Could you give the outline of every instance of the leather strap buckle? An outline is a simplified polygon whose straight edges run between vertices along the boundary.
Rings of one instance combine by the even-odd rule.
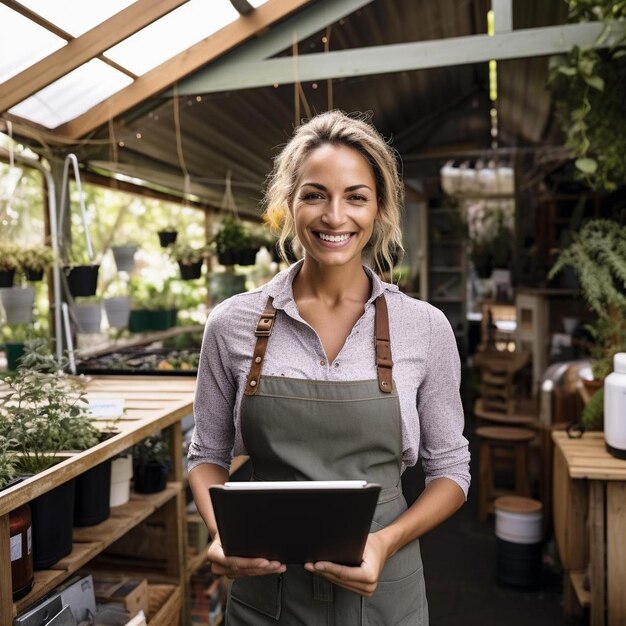
[[[268,314],[264,312],[259,319],[256,327],[255,334],[258,337],[269,337],[272,331],[275,318],[275,313]]]
[[[392,370],[393,364],[390,345],[389,340],[376,338],[376,361],[378,366],[387,368]]]

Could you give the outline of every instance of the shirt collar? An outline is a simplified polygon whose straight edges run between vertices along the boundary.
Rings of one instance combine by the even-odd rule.
[[[283,309],[292,314],[297,313],[297,309],[293,295],[292,285],[295,277],[300,270],[303,260],[300,260],[279,273],[262,288],[263,292],[273,299],[273,306],[277,309]],[[372,282],[372,292],[366,304],[372,304],[375,299],[386,291],[393,292],[400,291],[396,285],[382,281],[374,271],[366,265],[362,265]]]

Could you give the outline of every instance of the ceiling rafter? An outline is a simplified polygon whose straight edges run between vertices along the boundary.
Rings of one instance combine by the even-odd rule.
[[[284,18],[313,1],[311,0],[269,0],[249,15],[243,16],[213,34],[139,77],[134,82],[80,116],[56,128],[54,132],[68,137],[79,138],[146,99],[159,93],[176,82],[250,38],[262,32],[274,23]]]
[[[45,87],[93,58],[99,58],[136,80],[136,75],[118,64],[103,57],[102,53],[187,2],[189,0],[135,0],[137,1],[77,38],[73,38],[39,16],[39,21],[34,19],[35,13],[21,11],[19,12],[58,35],[68,40],[66,45],[6,81],[0,85],[0,111],[5,111],[34,94]],[[23,7],[16,2],[2,0],[9,8]]]

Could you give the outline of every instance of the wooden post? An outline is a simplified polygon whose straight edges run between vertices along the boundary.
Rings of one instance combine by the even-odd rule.
[[[624,558],[626,534],[626,482],[610,482],[607,486],[607,573],[606,581],[607,585],[608,626],[618,626],[626,623],[626,595],[623,588],[623,583],[626,579],[626,562]]]
[[[589,515],[590,549],[591,606],[590,613],[590,626],[605,626],[606,591],[605,570],[606,563],[605,552],[605,483],[598,481],[590,481]]]

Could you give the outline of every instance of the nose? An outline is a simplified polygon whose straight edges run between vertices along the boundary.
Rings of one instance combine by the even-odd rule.
[[[321,220],[331,228],[336,229],[342,225],[345,221],[345,214],[343,200],[341,197],[335,197],[330,199],[325,205]]]

